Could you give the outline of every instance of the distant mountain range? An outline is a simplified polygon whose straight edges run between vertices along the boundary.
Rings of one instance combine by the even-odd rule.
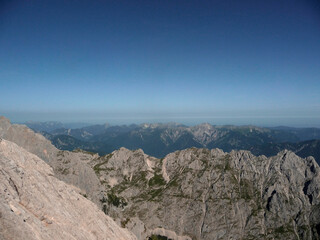
[[[57,129],[65,128],[70,129],[80,128],[91,125],[87,123],[76,122],[74,123],[64,123],[56,121],[49,121],[43,122],[33,121],[29,121],[24,123],[26,125],[30,128],[35,129],[37,129],[37,131],[42,131],[49,132],[54,130]]]
[[[320,128],[303,128],[281,127],[266,128],[253,126],[216,126],[206,123],[190,127],[178,123],[158,124],[138,124],[115,126],[111,126],[107,124],[86,126],[79,128],[64,128],[62,124],[50,122],[38,123],[27,123],[25,124],[32,129],[43,134],[48,139],[58,148],[62,150],[72,150],[80,148],[89,151],[96,152],[102,155],[107,154],[121,147],[125,147],[132,150],[141,148],[146,153],[153,156],[161,158],[171,152],[192,147],[205,148],[219,148],[224,151],[239,150],[250,150],[253,154],[271,156],[284,149],[291,150],[301,157],[314,156],[319,163],[320,159]]]

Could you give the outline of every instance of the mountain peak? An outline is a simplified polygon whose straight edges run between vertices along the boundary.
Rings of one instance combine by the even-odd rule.
[[[140,127],[145,128],[152,128],[150,129],[157,128],[169,128],[180,127],[185,126],[179,123],[173,122],[169,122],[167,123],[146,123],[140,124]]]
[[[11,123],[9,119],[3,116],[0,116],[0,127],[1,129],[1,125],[7,125],[5,126],[11,125]]]
[[[3,116],[0,116],[0,121],[6,121],[10,122],[11,121],[7,118]]]
[[[208,129],[210,129],[214,127],[210,124],[206,122],[207,123],[202,123],[197,126]]]

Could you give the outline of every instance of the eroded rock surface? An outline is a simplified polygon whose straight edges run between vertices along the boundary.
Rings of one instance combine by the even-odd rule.
[[[289,151],[282,151],[276,156],[268,158],[264,156],[257,157],[246,151],[233,151],[227,154],[218,149],[209,150],[192,148],[167,155],[164,159],[157,159],[144,154],[142,150],[132,151],[122,148],[109,155],[95,159],[91,163],[105,189],[105,196],[103,200],[105,212],[117,220],[119,224],[130,229],[141,239],[157,235],[179,240],[198,239],[319,239],[320,229],[320,171],[319,167],[313,158],[302,159]]]
[[[121,228],[109,217],[104,214],[96,205],[79,194],[78,189],[55,178],[52,168],[37,156],[28,152],[24,149],[11,142],[1,139],[0,147],[0,239],[58,239],[115,239],[132,240],[136,239],[134,235],[125,229]]]
[[[0,137],[15,143],[47,162],[53,169],[56,177],[70,184],[77,186],[82,190],[82,194],[86,195],[87,197],[98,205],[100,204],[99,198],[100,200],[101,185],[96,175],[90,166],[88,166],[87,162],[93,160],[94,155],[82,152],[75,152],[61,151],[54,147],[49,140],[40,134],[36,133],[24,125],[15,124],[11,124],[9,120],[4,117],[0,117]]]

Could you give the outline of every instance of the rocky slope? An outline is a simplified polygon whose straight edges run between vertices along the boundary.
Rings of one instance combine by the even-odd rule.
[[[257,157],[246,151],[233,151],[227,154],[217,148],[213,150],[192,148],[170,154],[162,159],[157,159],[144,154],[142,150],[132,151],[122,148],[109,155],[95,159],[91,162],[92,166],[105,188],[105,195],[102,201],[104,205],[104,211],[118,221],[118,223],[134,232],[139,239],[144,239],[148,237],[163,236],[169,239],[295,239],[319,239],[320,233],[320,168],[312,157],[303,159],[288,151],[282,151],[278,155],[268,158],[264,156]]]
[[[55,178],[53,170],[45,162],[35,155],[28,152],[24,149],[9,141],[0,139],[0,239],[13,239],[17,240],[32,239],[93,239],[99,239],[132,240],[136,239],[134,235],[128,231],[118,226],[111,218],[107,216],[94,204],[79,194],[79,190]]]
[[[278,239],[320,239],[320,169],[313,157],[301,158],[290,151],[283,151],[272,157],[256,156],[247,151],[233,151],[226,153],[218,149],[213,150],[192,148],[172,153],[161,159],[149,156],[141,150],[132,151],[124,148],[102,157],[82,151],[75,152],[59,151],[53,147],[48,153],[48,162],[61,179],[77,185],[82,189],[82,193],[95,200],[102,210],[116,220],[119,225],[128,228],[140,239],[150,238],[155,239]],[[12,125],[5,119],[0,119],[0,134],[23,144],[39,155],[53,146],[42,138],[24,127]],[[180,134],[172,128],[167,134],[171,136],[167,141],[173,140]],[[201,126],[211,136],[216,136],[209,125]],[[148,130],[158,131],[159,126],[143,126]],[[32,144],[40,146],[40,148],[32,148]],[[195,127],[194,132],[201,131]],[[31,143],[25,139],[32,139]],[[18,129],[23,129],[22,134]]]
[[[13,142],[42,159],[52,167],[57,178],[78,187],[82,190],[82,194],[86,194],[90,200],[94,201],[98,206],[100,203],[100,198],[101,185],[94,171],[88,166],[87,162],[91,161],[94,155],[81,152],[72,152],[62,151],[53,146],[50,141],[40,134],[36,133],[24,125],[11,124],[9,120],[4,117],[0,117],[0,137]]]

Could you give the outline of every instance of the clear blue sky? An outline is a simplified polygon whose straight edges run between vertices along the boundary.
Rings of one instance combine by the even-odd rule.
[[[111,119],[119,119],[149,121],[170,119],[182,122],[192,119],[214,119],[220,119],[219,125],[226,119],[232,119],[233,123],[248,124],[320,125],[320,3],[315,0],[277,0],[263,1],[231,0],[195,1],[181,0],[115,1],[36,1],[4,1],[0,1],[0,115],[6,115],[13,121],[38,120],[83,121],[107,121]]]

